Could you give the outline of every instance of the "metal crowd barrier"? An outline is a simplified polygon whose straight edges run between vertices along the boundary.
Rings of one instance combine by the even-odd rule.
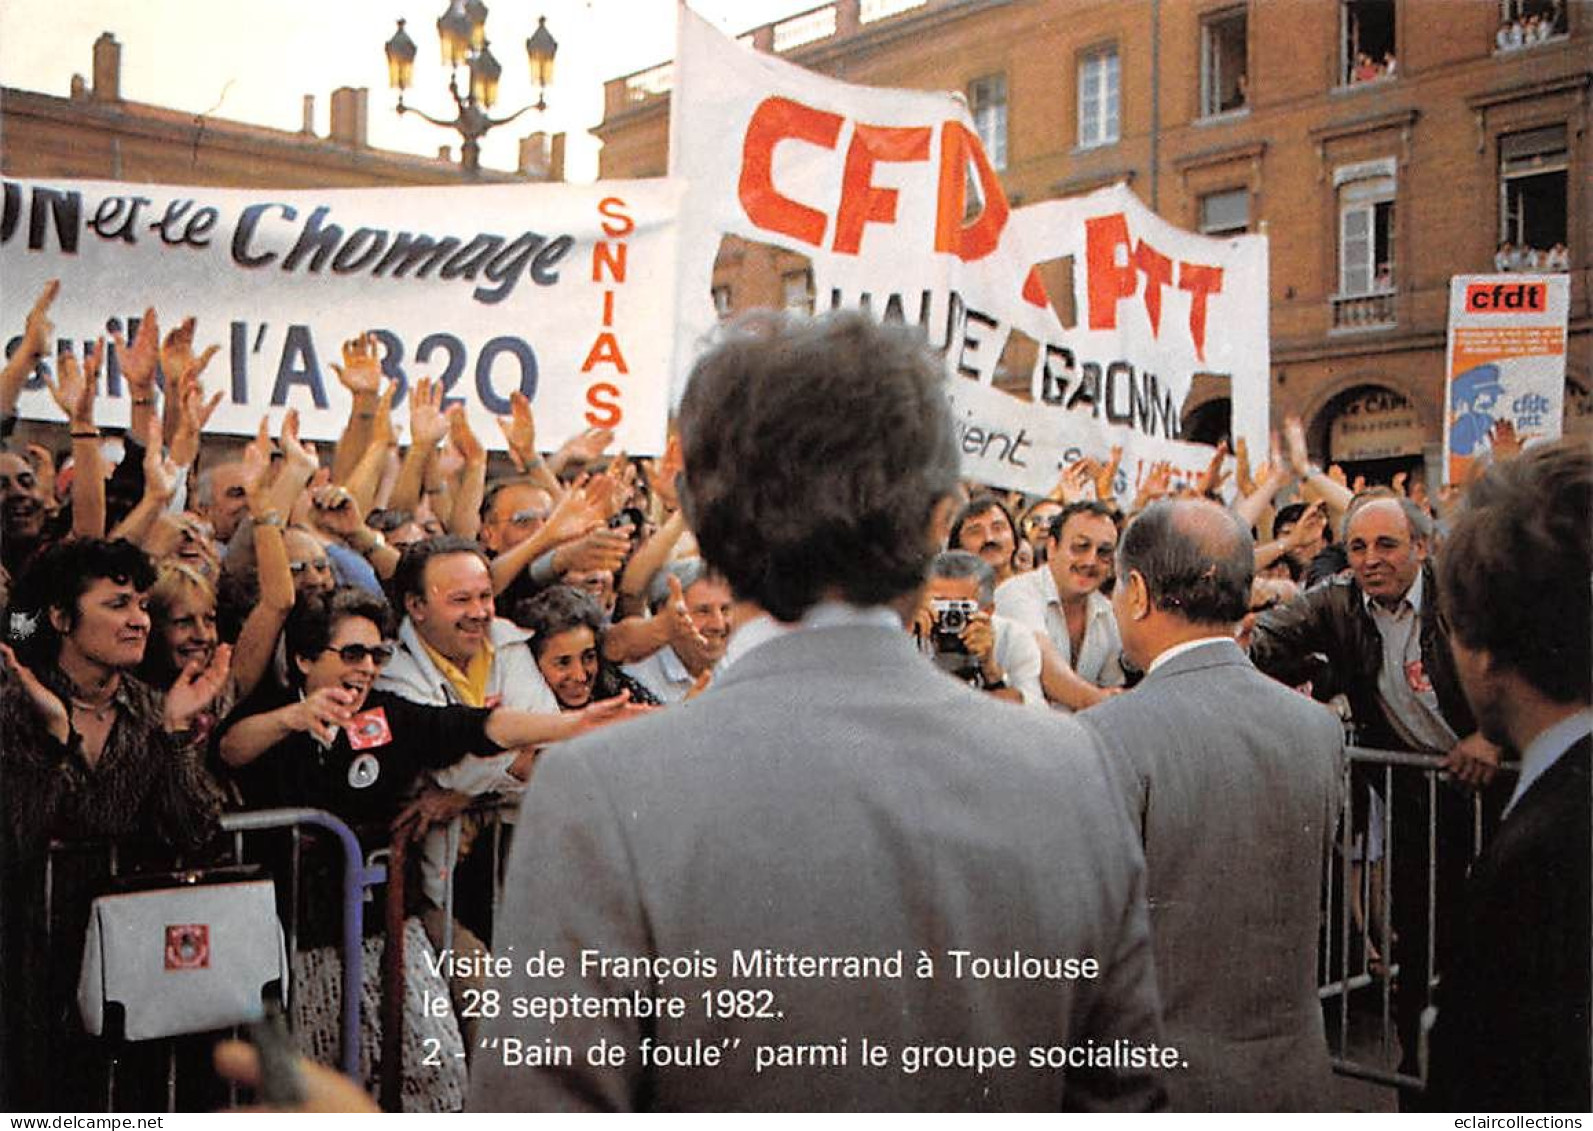
[[[287,897],[283,929],[289,958],[298,950],[303,828],[318,828],[330,833],[342,853],[341,886],[342,913],[340,951],[343,966],[339,1061],[344,1072],[358,1078],[361,1058],[361,989],[363,977],[364,902],[367,890],[387,880],[385,868],[367,864],[357,837],[344,822],[328,812],[307,807],[227,813],[220,818],[220,828],[230,841],[230,854],[217,858],[207,852],[204,865],[143,839],[55,839],[48,844],[43,863],[43,931],[45,955],[51,959],[58,953],[75,964],[82,952],[83,939],[56,938],[60,905],[65,898],[93,898],[88,892],[60,893],[56,887],[64,858],[100,860],[103,880],[113,880],[168,868],[195,870],[251,863],[245,844],[247,834],[286,830],[290,846],[288,874],[271,876]],[[167,1108],[176,1111],[179,1037],[156,1042],[165,1046]],[[104,1100],[107,1111],[115,1111],[119,1054],[114,1044],[107,1047]],[[124,862],[127,856],[141,854],[162,861],[129,871]],[[289,976],[284,1006],[291,1025],[295,979]]]
[[[1426,1031],[1434,1014],[1434,990],[1441,975],[1448,916],[1454,913],[1465,871],[1482,851],[1489,804],[1486,792],[1447,781],[1443,757],[1350,746],[1343,779],[1344,810],[1324,881],[1319,996],[1328,1014],[1328,1043],[1336,1073],[1412,1092],[1426,1087]]]

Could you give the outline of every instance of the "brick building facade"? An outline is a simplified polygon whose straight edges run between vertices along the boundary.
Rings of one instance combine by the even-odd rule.
[[[1124,180],[1151,207],[1180,226],[1215,234],[1257,230],[1269,236],[1273,420],[1301,413],[1315,454],[1379,476],[1421,465],[1436,473],[1442,421],[1449,276],[1492,271],[1500,241],[1567,255],[1572,284],[1567,428],[1593,432],[1593,277],[1593,179],[1588,176],[1593,3],[1577,0],[838,0],[742,37],[820,73],[868,85],[963,91],[1013,204],[1030,203]],[[601,168],[603,177],[659,176],[666,170],[669,70],[667,64],[607,84]],[[714,275],[720,309],[809,304],[802,259],[765,246],[726,241]],[[1210,441],[1227,431],[1225,389],[1198,384],[1185,407],[1185,435]]]

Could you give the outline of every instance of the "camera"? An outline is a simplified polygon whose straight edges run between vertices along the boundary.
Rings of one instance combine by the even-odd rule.
[[[930,641],[936,665],[959,679],[972,682],[977,678],[979,667],[977,659],[970,654],[961,634],[979,610],[977,601],[956,599],[938,599],[929,601],[932,619]]]
[[[979,604],[973,600],[939,599],[929,602],[933,616],[932,641],[936,652],[966,653],[967,649],[960,635],[966,629],[973,615],[979,611]]]

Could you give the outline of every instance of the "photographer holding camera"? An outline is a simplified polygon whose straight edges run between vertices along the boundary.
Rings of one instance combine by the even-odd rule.
[[[913,625],[921,649],[932,655],[937,665],[952,675],[999,698],[1041,707],[1045,702],[1040,683],[1041,655],[1032,634],[1010,619],[994,614],[995,570],[978,555],[959,549],[941,552],[931,564],[923,603]]]

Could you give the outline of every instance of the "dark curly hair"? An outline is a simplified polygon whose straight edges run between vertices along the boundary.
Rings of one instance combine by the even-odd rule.
[[[373,621],[385,640],[393,634],[393,617],[387,603],[364,588],[353,586],[342,586],[332,590],[306,593],[297,600],[287,620],[284,632],[286,654],[290,660],[297,658],[314,659],[327,648],[340,621],[350,618],[362,618]],[[288,663],[289,680],[296,686],[303,682],[296,664]]]
[[[809,320],[760,311],[738,322],[696,363],[681,405],[679,423],[685,463],[682,502],[704,557],[728,579],[737,597],[755,602],[784,622],[796,621],[829,590],[856,604],[882,604],[910,593],[921,584],[934,551],[928,535],[935,506],[956,490],[959,466],[941,366],[916,334],[906,328],[879,325],[864,315],[847,311]]]
[[[131,584],[136,592],[146,593],[156,581],[156,568],[151,558],[140,548],[124,539],[79,538],[68,539],[53,545],[33,560],[18,581],[10,610],[32,626],[32,633],[18,642],[18,654],[24,663],[53,663],[59,651],[60,637],[48,618],[52,609],[65,616],[70,633],[80,617],[79,600],[97,580],[108,579],[118,584]]]
[[[593,598],[586,591],[558,583],[516,603],[513,618],[516,624],[534,634],[529,644],[534,657],[540,660],[551,638],[576,627],[586,627],[592,630],[595,640],[600,642],[606,625],[604,614]]]

